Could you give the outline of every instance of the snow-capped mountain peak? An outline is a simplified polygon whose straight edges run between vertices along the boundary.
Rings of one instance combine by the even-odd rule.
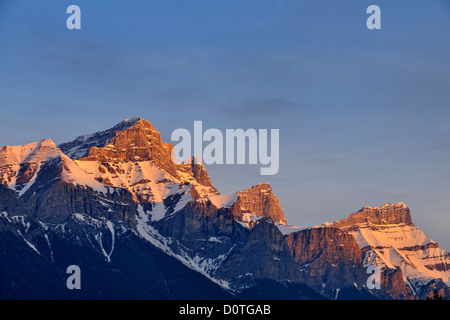
[[[364,255],[363,263],[367,266],[375,264],[384,269],[396,270],[401,269],[405,280],[415,295],[421,286],[435,279],[440,279],[448,285],[450,284],[450,255],[442,249],[421,230],[413,224],[409,208],[405,203],[389,203],[379,207],[365,207],[356,213],[350,214],[348,218],[337,221],[332,225],[353,235]]]
[[[0,151],[0,167],[7,165],[14,164],[31,163],[35,163],[48,160],[50,158],[59,156],[61,153],[56,146],[54,142],[50,139],[43,139],[43,140],[23,145],[15,146],[4,146]]]
[[[81,185],[89,187],[99,191],[106,192],[105,186],[89,176],[71,159],[62,152],[51,139],[43,139],[43,140],[19,146],[6,146],[0,149],[0,183],[19,193],[20,196],[24,195],[38,179],[45,179],[43,169],[48,171],[50,167],[54,167],[55,177],[75,185]]]
[[[89,134],[84,134],[69,142],[63,143],[58,146],[66,155],[75,160],[79,159],[79,158],[88,156],[90,148],[94,146],[97,147],[102,147],[106,145],[108,141],[115,137],[116,133],[120,131],[124,130],[132,126],[143,119],[140,117],[135,117],[131,119],[126,119],[120,122],[113,127],[109,129],[104,130]]]

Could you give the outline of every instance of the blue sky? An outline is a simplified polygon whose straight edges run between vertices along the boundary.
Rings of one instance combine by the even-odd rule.
[[[202,120],[204,128],[255,128],[280,129],[280,172],[275,176],[259,176],[259,166],[209,166],[208,170],[216,186],[224,193],[231,193],[261,182],[270,182],[280,200],[289,223],[301,226],[310,226],[342,218],[366,205],[374,206],[402,200],[411,207],[414,222],[445,249],[450,250],[450,173],[449,169],[450,149],[450,4],[444,0],[399,1],[239,0],[166,0],[154,1],[58,0],[0,0],[0,145],[14,145],[50,138],[59,143],[71,140],[79,135],[108,128],[124,119],[139,116],[151,121],[168,143],[173,130],[179,128],[193,129],[193,120]],[[70,32],[66,27],[66,8],[72,4],[80,5],[82,12],[82,30]],[[374,31],[366,28],[366,8],[372,4],[380,5],[382,13],[382,29]]]

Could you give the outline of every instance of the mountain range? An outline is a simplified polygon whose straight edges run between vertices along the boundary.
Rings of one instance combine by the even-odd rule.
[[[230,195],[221,193],[213,184],[204,166],[193,158],[183,163],[174,163],[171,158],[173,146],[162,141],[160,133],[147,120],[138,117],[122,121],[110,129],[80,136],[73,141],[57,145],[50,138],[20,146],[6,146],[0,149],[0,297],[6,299],[336,299],[426,299],[436,292],[446,298],[450,298],[450,254],[441,248],[413,223],[409,207],[402,203],[390,203],[377,207],[364,207],[341,220],[307,228],[289,225],[275,192],[269,184],[263,183]],[[68,290],[66,268],[75,264],[81,269],[81,290]],[[369,266],[376,266],[380,271],[380,289],[372,289],[368,286]]]

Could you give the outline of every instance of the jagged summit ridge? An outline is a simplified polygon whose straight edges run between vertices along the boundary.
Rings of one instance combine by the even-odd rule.
[[[72,141],[60,144],[58,146],[66,155],[75,160],[89,155],[89,151],[91,147],[102,147],[106,145],[108,141],[115,137],[116,133],[124,130],[132,126],[139,121],[144,120],[140,117],[135,117],[131,119],[126,119],[120,122],[113,127],[109,129],[89,134],[85,134],[78,137]]]
[[[21,146],[5,147],[0,150],[0,168],[1,184],[8,188],[23,206],[22,210],[31,216],[38,219],[42,222],[53,223],[64,223],[74,214],[81,212],[93,217],[107,216],[111,219],[120,219],[133,225],[134,205],[129,197],[123,191],[105,185],[90,176],[71,159],[64,154],[51,140],[46,139]]]
[[[160,134],[153,126],[150,122],[139,118],[134,118],[131,125],[127,128],[123,130],[115,132],[115,136],[111,139],[103,146],[92,146],[89,150],[88,156],[80,159],[82,161],[96,160],[100,162],[105,162],[113,160],[124,161],[153,161],[158,166],[174,176],[177,176],[177,170],[176,166],[171,159],[171,154],[173,147],[171,144],[163,143]]]
[[[116,177],[115,172],[121,172],[123,168],[118,168],[114,169],[113,166],[117,167],[117,163],[141,163],[151,161],[154,166],[163,170],[174,180],[183,182],[188,181],[189,183],[193,179],[201,185],[211,188],[215,192],[217,191],[213,186],[206,170],[201,163],[196,163],[192,160],[181,164],[174,163],[172,160],[172,154],[173,146],[169,143],[164,143],[161,138],[161,134],[154,127],[150,122],[139,117],[136,117],[129,120],[125,120],[108,130],[88,135],[83,135],[71,142],[60,145],[60,148],[76,161],[82,167],[89,166],[88,162],[95,161],[99,163],[100,171],[110,171],[113,177],[96,177],[110,184],[111,179]]]
[[[385,211],[394,215],[398,213],[403,210],[409,210],[409,207],[403,202],[396,202],[394,203],[387,203],[381,206],[377,206],[373,207],[369,206],[365,206],[358,211],[356,212],[363,212],[367,213],[371,211]]]
[[[25,193],[36,177],[43,164],[52,159],[62,156],[62,154],[51,139],[45,139],[40,141],[35,142],[19,146],[5,146],[0,149],[0,184],[6,186],[15,191],[20,192],[21,195]]]
[[[19,146],[6,146],[0,149],[0,183],[6,186],[22,195],[42,176],[42,172],[52,166],[59,168],[55,171],[57,177],[73,184],[89,186],[98,190],[105,190],[99,182],[91,178],[82,170],[68,157],[61,151],[51,139],[43,139],[43,140]]]
[[[388,203],[381,206],[375,207],[365,206],[360,210],[356,212],[349,215],[350,217],[334,222],[335,227],[348,227],[355,226],[359,224],[368,223],[379,225],[398,224],[413,225],[411,217],[410,210],[408,206],[402,202],[397,203]]]

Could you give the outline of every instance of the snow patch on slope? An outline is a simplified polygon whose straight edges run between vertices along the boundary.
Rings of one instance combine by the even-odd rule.
[[[212,195],[208,196],[208,198],[211,202],[213,204],[218,208],[228,208],[232,206],[238,200],[238,196],[236,195],[231,195],[219,194],[217,195]]]
[[[212,281],[216,283],[225,289],[231,291],[229,283],[223,280],[217,279],[211,276],[208,272],[214,271],[225,259],[227,255],[221,255],[212,260],[211,258],[203,259],[197,255],[193,258],[188,254],[184,252],[180,255],[173,252],[169,246],[173,240],[167,237],[163,237],[150,223],[150,212],[145,212],[144,208],[140,205],[138,205],[138,212],[136,219],[137,225],[136,225],[138,234],[155,246],[167,254],[177,259],[187,266],[191,269],[200,273]]]
[[[289,235],[289,234],[301,231],[306,229],[308,228],[303,228],[295,226],[296,225],[290,225],[276,224],[278,228],[284,236],[285,235]]]
[[[369,248],[366,252],[363,263],[367,266],[375,263],[382,267],[395,268],[400,267],[407,283],[424,284],[434,279],[440,278],[448,285],[450,285],[450,270],[439,270],[432,266],[445,265],[450,264],[450,257],[446,251],[438,247],[436,243],[428,237],[424,232],[414,225],[397,224],[383,225],[376,225],[369,223],[364,223],[352,228],[349,232],[353,235],[360,249]]]

